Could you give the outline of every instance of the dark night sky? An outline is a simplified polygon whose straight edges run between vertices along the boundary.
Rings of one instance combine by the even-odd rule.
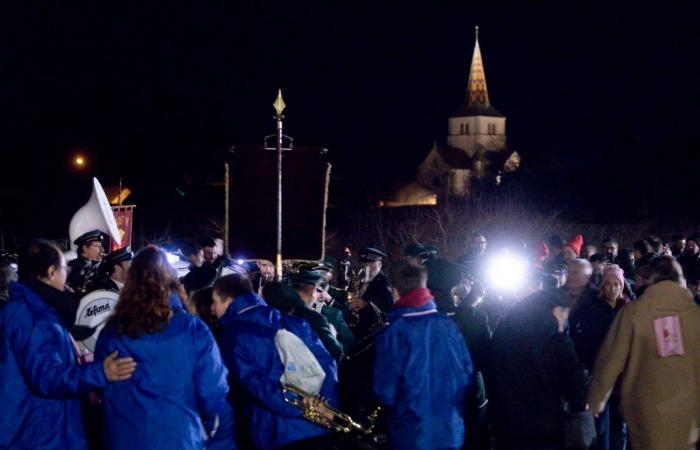
[[[480,39],[492,104],[508,117],[508,141],[532,168],[550,162],[578,181],[583,193],[594,171],[601,179],[648,180],[647,187],[670,183],[673,189],[694,190],[700,187],[690,168],[697,164],[700,111],[700,39],[694,10],[684,6],[647,7],[615,5],[585,6],[512,3],[435,2],[383,4],[286,2],[282,7],[271,2],[193,2],[188,6],[154,2],[134,7],[96,2],[70,6],[56,2],[43,8],[10,9],[2,12],[3,56],[0,71],[0,142],[5,163],[0,185],[5,188],[0,213],[2,223],[29,223],[33,205],[50,204],[41,210],[65,210],[67,218],[85,199],[72,193],[85,181],[67,169],[70,154],[82,148],[94,164],[89,171],[108,185],[120,175],[135,187],[157,186],[164,190],[183,183],[183,172],[200,178],[218,172],[220,157],[232,143],[254,143],[273,130],[271,104],[280,86],[287,102],[287,129],[300,144],[328,146],[336,175],[347,181],[376,179],[385,184],[410,177],[434,140],[445,140],[447,118],[464,100],[475,23],[481,27]],[[619,158],[617,147],[633,158]],[[55,193],[55,200],[47,199],[47,189]]]

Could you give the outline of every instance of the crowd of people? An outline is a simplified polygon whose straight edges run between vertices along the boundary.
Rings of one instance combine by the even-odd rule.
[[[189,263],[186,275],[177,274],[163,249],[148,245],[135,254],[127,247],[105,254],[104,234],[96,229],[77,238],[78,257],[67,264],[62,251],[52,242],[33,239],[23,247],[16,262],[0,262],[0,449],[236,449],[544,449],[696,449],[700,435],[700,233],[665,241],[652,236],[626,247],[611,237],[593,245],[579,235],[508,249],[490,249],[487,237],[477,232],[468,240],[466,252],[454,262],[440,256],[440,248],[413,242],[393,259],[375,245],[366,246],[353,262],[347,249],[339,259],[297,262],[279,275],[271,261],[231,261],[214,238],[189,243],[182,252]],[[119,299],[103,325],[92,328],[75,325],[81,297],[96,291],[117,291]],[[77,343],[99,334],[94,354],[84,357]],[[495,267],[508,257],[517,262]]]

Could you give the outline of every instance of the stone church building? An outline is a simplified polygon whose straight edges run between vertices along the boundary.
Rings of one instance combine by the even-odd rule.
[[[499,186],[503,174],[517,170],[520,164],[520,157],[517,152],[508,149],[506,134],[506,117],[491,105],[488,92],[483,62],[479,45],[477,26],[476,37],[468,81],[466,102],[448,120],[448,133],[445,146],[439,146],[435,143],[424,160],[419,166],[415,180],[401,187],[394,193],[393,198],[382,201],[380,205],[385,207],[437,204],[440,198],[452,197],[463,198],[473,196],[477,188]]]

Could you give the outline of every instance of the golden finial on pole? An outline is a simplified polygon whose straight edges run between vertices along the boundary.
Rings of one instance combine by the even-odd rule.
[[[477,41],[478,41],[479,35],[479,27],[477,24],[475,27],[475,36]]]
[[[278,90],[278,95],[274,103],[273,102],[273,107],[274,107],[278,116],[281,116],[286,106],[282,96],[281,89]]]

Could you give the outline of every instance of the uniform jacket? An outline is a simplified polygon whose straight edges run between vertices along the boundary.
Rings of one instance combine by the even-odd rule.
[[[107,385],[101,362],[78,365],[69,333],[61,324],[55,311],[23,283],[13,283],[10,287],[10,300],[0,311],[0,403],[2,410],[0,417],[0,449],[87,449],[77,394]]]
[[[612,308],[605,299],[597,296],[587,298],[569,318],[569,330],[579,359],[588,370],[592,370],[593,365],[596,356],[602,344],[619,308]]]
[[[214,339],[206,325],[199,319],[186,313],[177,295],[170,295],[174,314],[165,328],[161,332],[147,334],[138,338],[118,335],[113,327],[107,326],[100,335],[96,349],[96,357],[101,358],[115,350],[121,355],[132,356],[138,365],[132,377],[127,381],[112,383],[104,390],[103,401],[105,416],[105,442],[108,449],[132,449],[141,448],[170,450],[181,449],[203,449],[207,437],[204,433],[213,430],[218,415],[219,427],[209,448],[233,448],[232,424],[232,411],[226,401],[228,391],[227,372]]]
[[[599,407],[619,379],[621,391],[621,413],[628,425],[629,434],[633,448],[648,450],[675,449],[694,449],[698,437],[700,414],[700,308],[695,305],[689,292],[674,282],[662,281],[648,287],[642,297],[622,308],[613,322],[596,359],[588,400],[593,410]],[[654,319],[674,315],[679,317],[685,351],[684,355],[659,357],[657,352]]]
[[[366,290],[361,296],[362,299],[373,302],[378,307],[385,313],[391,309],[394,300],[391,292],[389,283],[387,278],[383,272],[379,272],[369,283]]]
[[[417,307],[395,307],[390,314],[390,325],[377,336],[373,387],[378,399],[389,408],[389,437],[392,449],[460,449],[465,437],[463,410],[466,394],[472,383],[473,371],[471,359],[462,337],[451,320],[437,311],[434,301],[430,300],[426,305]]]
[[[308,323],[311,329],[320,339],[326,350],[337,360],[339,360],[343,353],[343,347],[333,334],[330,327],[329,322],[322,314],[309,308],[302,301],[294,309],[294,315],[303,319]]]
[[[219,321],[221,329],[220,342],[224,360],[240,389],[248,395],[248,415],[252,440],[259,449],[274,449],[286,444],[304,439],[328,434],[327,430],[304,419],[298,409],[284,402],[281,390],[280,378],[284,369],[274,342],[277,331],[284,328],[303,340],[327,374],[320,394],[336,407],[338,380],[336,363],[306,322],[296,317],[284,315],[275,309],[268,307],[259,295],[252,293],[236,297]]]
[[[81,293],[83,292],[87,283],[97,275],[97,270],[100,264],[100,261],[93,261],[89,260],[80,254],[76,259],[69,262],[68,265],[70,269],[66,282],[74,291]]]

